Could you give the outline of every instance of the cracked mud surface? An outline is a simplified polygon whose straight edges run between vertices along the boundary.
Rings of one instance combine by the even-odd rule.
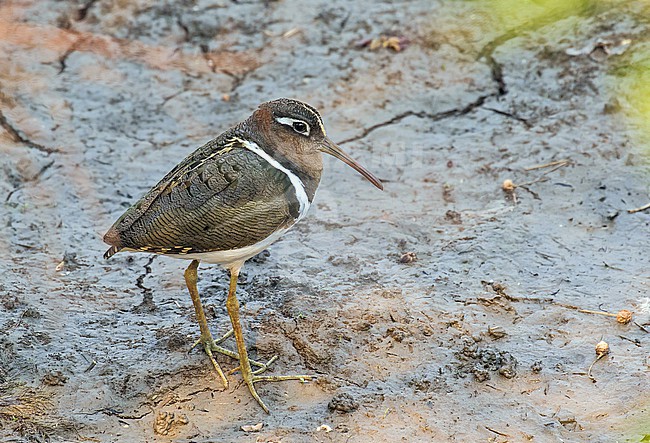
[[[629,52],[650,33],[646,2],[566,2],[576,7],[515,24],[501,23],[477,2],[272,2],[32,1],[0,2],[0,51],[7,62],[0,64],[0,166],[2,273],[0,281],[0,441],[21,441],[47,434],[53,441],[333,442],[454,441],[639,441],[650,432],[648,228],[650,212],[626,212],[649,202],[647,155],[624,122],[625,101],[611,70],[626,54],[579,52],[602,41],[631,40]],[[250,353],[261,360],[280,355],[271,374],[307,372],[318,376],[318,382],[265,384],[257,388],[272,410],[266,416],[233,374],[225,391],[200,350],[187,351],[199,334],[182,275],[186,262],[160,257],[120,254],[104,262],[101,236],[120,213],[193,149],[247,116],[260,102],[283,96],[299,98],[321,109],[330,136],[385,181],[386,193],[378,192],[346,166],[327,158],[325,175],[309,216],[276,244],[244,266],[238,291]],[[226,274],[215,267],[201,266],[199,287],[214,335],[227,332]],[[46,398],[27,427],[2,414],[7,397],[19,390],[27,401],[38,393]],[[406,36],[410,42],[402,51],[370,50],[364,41],[382,36]],[[623,326],[611,318],[577,310],[634,311],[634,322]],[[601,338],[612,351],[586,374]],[[520,185],[512,193],[500,189],[506,178]],[[261,431],[243,432],[240,427],[264,423]]]

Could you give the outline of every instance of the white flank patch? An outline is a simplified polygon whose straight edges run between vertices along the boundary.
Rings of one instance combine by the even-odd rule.
[[[241,248],[229,250],[198,253],[192,253],[180,255],[167,255],[170,257],[184,259],[196,259],[208,263],[221,265],[228,269],[241,266],[243,262],[256,255],[265,249],[281,237],[289,229],[283,229],[273,233],[265,239],[255,244]]]
[[[283,166],[263,150],[255,143],[245,140],[238,140],[248,149],[261,157],[274,167],[287,175],[293,185],[296,197],[300,204],[299,215],[296,222],[303,218],[308,211],[310,204],[304,185],[298,176]]]

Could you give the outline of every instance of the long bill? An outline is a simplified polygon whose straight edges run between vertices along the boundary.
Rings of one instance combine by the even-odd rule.
[[[354,169],[362,175],[375,186],[381,190],[383,190],[383,185],[381,181],[370,172],[362,166],[346,153],[332,141],[327,137],[325,137],[321,146],[321,151],[331,155],[342,161]]]

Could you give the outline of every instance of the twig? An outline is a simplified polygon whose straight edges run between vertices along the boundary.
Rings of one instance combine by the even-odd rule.
[[[84,371],[84,373],[90,372],[96,365],[98,363],[93,359],[90,364]]]
[[[650,209],[650,203],[647,204],[637,208],[631,209],[630,208],[627,212],[631,214],[633,213],[640,212],[645,210]]]
[[[613,317],[617,317],[618,314],[615,314],[603,311],[597,311],[582,309],[578,309],[578,312],[584,313],[595,314],[604,315]]]
[[[624,269],[620,268],[610,265],[604,261],[603,260],[603,265],[607,268],[620,271],[624,271]]]
[[[566,162],[568,163],[563,163],[543,173],[542,175],[547,175],[561,168],[570,164],[572,163],[570,162]],[[572,185],[567,185],[570,186]]]
[[[593,361],[588,370],[587,375],[592,382],[596,383],[597,381],[591,374],[592,369],[595,363],[604,357],[608,353],[601,353],[603,354],[599,354],[595,360]]]
[[[523,189],[531,194],[533,197],[534,198],[538,200],[541,200],[539,194],[531,190],[528,186],[523,185],[519,185],[517,186]],[[538,180],[536,181],[540,181],[542,180]]]
[[[341,145],[360,140],[366,137],[372,132],[380,128],[397,123],[406,118],[413,116],[419,118],[425,118],[431,121],[439,121],[444,119],[456,117],[468,114],[477,108],[481,107],[487,99],[494,97],[494,93],[478,97],[477,99],[462,108],[456,108],[436,113],[431,113],[424,111],[416,111],[410,110],[397,115],[386,121],[372,125],[363,129],[359,135],[353,136],[338,142]]]
[[[619,336],[620,338],[625,340],[629,341],[638,347],[642,347],[641,342],[637,339],[631,339],[627,337],[620,335]]]
[[[650,333],[650,331],[646,328],[640,324],[636,322],[632,322],[637,326],[643,331],[646,333]]]
[[[89,372],[98,364],[94,358],[89,359],[85,354],[81,353],[80,352],[81,357],[89,363],[89,365],[84,371],[84,373]]]
[[[547,181],[550,179],[547,177],[543,175],[538,178],[532,181],[526,182],[520,184],[516,184],[516,187],[524,187],[541,182]]]
[[[511,437],[509,435],[493,429],[487,426],[484,426],[487,430],[501,436],[507,437]]]
[[[548,167],[560,165],[560,166],[564,166],[570,163],[572,161],[568,159],[563,159],[565,160],[561,160],[550,162],[545,164],[537,165],[525,168],[524,169],[525,171],[529,171],[546,168]]]

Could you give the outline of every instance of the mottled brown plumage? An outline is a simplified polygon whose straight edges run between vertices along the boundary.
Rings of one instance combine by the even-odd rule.
[[[322,172],[322,152],[331,154],[353,167],[381,190],[381,182],[342,151],[327,137],[320,114],[312,107],[296,100],[281,99],[261,104],[249,118],[196,150],[175,167],[155,186],[120,217],[104,236],[104,241],[110,245],[104,256],[108,258],[122,250],[154,253],[193,260],[185,273],[185,278],[194,306],[201,333],[200,342],[226,386],[228,381],[213,356],[214,351],[239,359],[242,376],[254,398],[268,412],[254,387],[254,382],[299,379],[308,379],[308,376],[258,376],[268,365],[249,360],[239,319],[239,309],[235,294],[238,273],[244,262],[268,246],[305,215],[314,197]],[[212,339],[197,290],[197,270],[200,260],[222,265],[230,271],[230,287],[226,304],[231,321],[237,346],[237,353],[221,347]],[[250,363],[261,368],[254,373]]]
[[[212,155],[209,161],[204,161],[192,169],[179,169],[174,175],[162,181],[124,214],[105,235],[122,248],[169,254],[203,252],[233,249],[251,245],[261,241],[277,230],[290,225],[298,216],[298,202],[291,198],[292,185],[287,176],[254,153],[248,150],[235,141],[231,141],[228,149],[220,149],[209,154],[210,146],[202,148],[186,159],[183,164],[191,165],[197,155],[205,158]]]
[[[241,141],[249,140],[261,147],[283,166],[290,167],[303,184],[311,203],[322,174],[322,157],[319,149],[290,133],[281,125],[275,130],[274,110],[285,105],[284,114],[307,119],[315,130],[309,137],[316,140],[325,138],[319,113],[287,99],[264,104],[248,119],[199,148],[183,160],[141,199],[124,213],[104,236],[104,241],[115,247],[107,250],[106,258],[123,249],[172,255],[234,249],[252,245],[263,240],[278,229],[290,227],[298,217],[298,203],[292,193],[292,185],[287,176],[245,146]]]

